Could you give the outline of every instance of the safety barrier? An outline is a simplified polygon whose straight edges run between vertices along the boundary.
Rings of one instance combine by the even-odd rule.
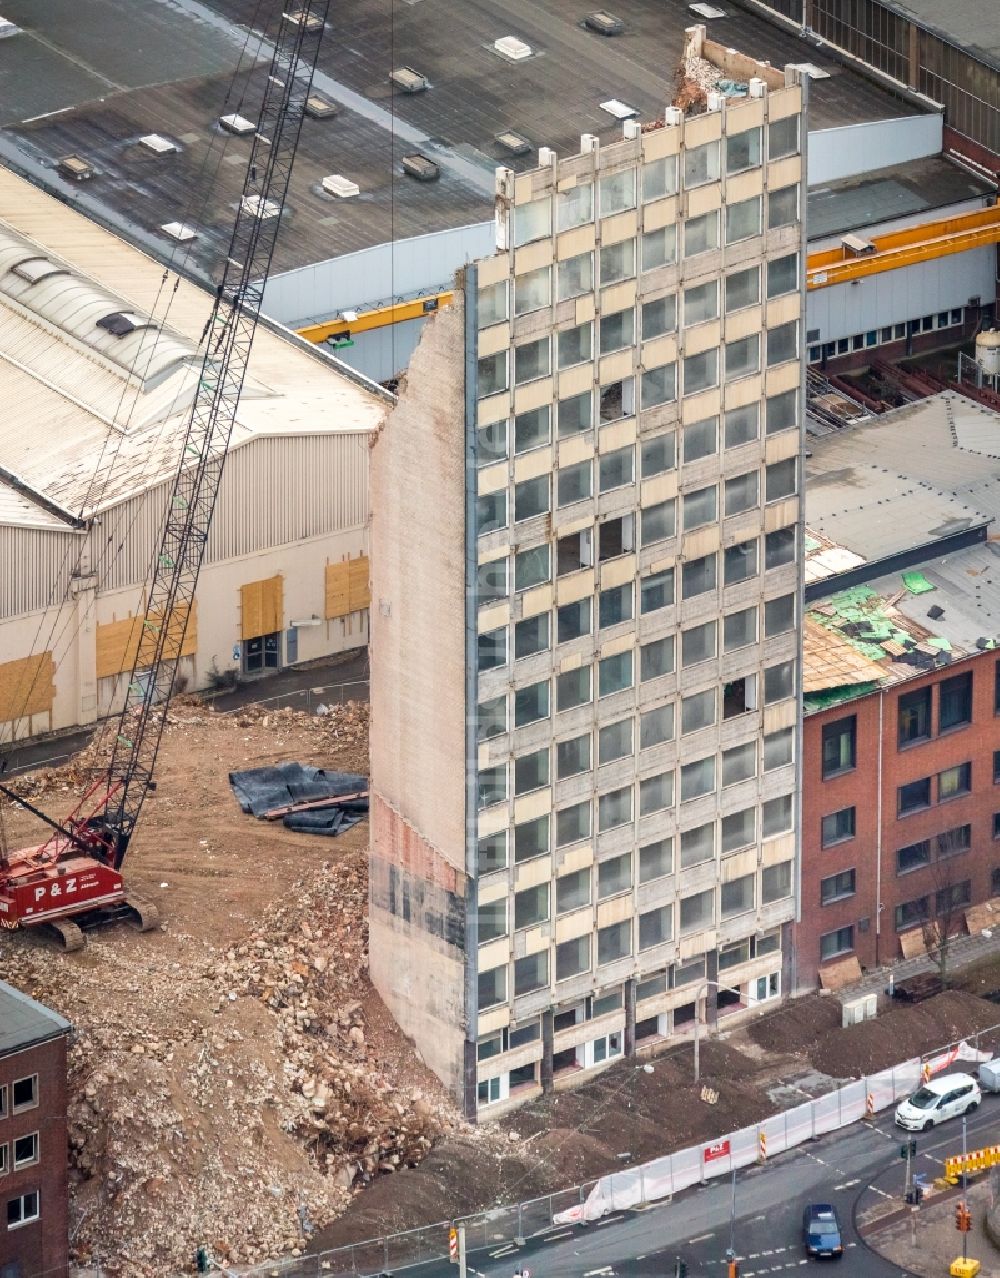
[[[1000,1164],[1000,1144],[968,1152],[964,1155],[956,1155],[944,1160],[944,1177],[950,1184],[957,1184],[963,1175],[973,1175]]]

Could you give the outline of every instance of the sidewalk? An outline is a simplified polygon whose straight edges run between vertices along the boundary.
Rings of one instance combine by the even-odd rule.
[[[890,971],[896,984],[908,977],[924,973],[937,971],[937,964],[929,957],[924,955],[867,971],[861,982],[837,990],[837,996],[842,1000],[861,996],[868,993],[884,993],[888,985]],[[954,937],[950,943],[948,961],[948,972],[955,972],[1000,952],[1000,927],[991,936],[979,935]]]

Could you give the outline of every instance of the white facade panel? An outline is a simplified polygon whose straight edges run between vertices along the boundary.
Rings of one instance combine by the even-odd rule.
[[[939,114],[926,114],[887,120],[881,120],[809,132],[809,186],[814,188],[823,184],[869,172],[873,167],[884,168],[939,154],[942,150],[943,116]]]

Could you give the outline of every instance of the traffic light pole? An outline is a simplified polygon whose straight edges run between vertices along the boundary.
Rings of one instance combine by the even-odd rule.
[[[962,1121],[962,1153],[963,1157],[962,1178],[962,1196],[963,1204],[967,1207],[967,1119],[963,1114]],[[967,1260],[967,1252],[968,1230],[963,1228],[962,1235],[962,1254],[963,1262]]]

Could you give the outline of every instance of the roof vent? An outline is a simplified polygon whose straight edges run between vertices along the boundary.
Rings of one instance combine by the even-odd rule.
[[[307,13],[304,9],[300,8],[287,11],[283,14],[284,19],[291,24],[302,26],[307,34],[317,34],[322,32],[324,28],[324,23],[321,17],[316,14]]]
[[[36,283],[54,274],[64,273],[65,269],[45,257],[40,256],[23,260],[14,265],[11,269],[14,275],[30,284]]]
[[[90,163],[76,155],[71,155],[61,158],[57,163],[57,170],[63,176],[76,181],[88,180],[94,176],[94,170]]]
[[[154,133],[140,137],[139,142],[145,148],[157,154],[165,154],[178,151],[179,149],[175,143],[161,135]]]
[[[241,208],[243,212],[255,217],[259,217],[263,220],[268,220],[277,217],[281,211],[281,206],[278,202],[266,199],[258,195],[252,195],[241,198]]]
[[[439,166],[427,157],[420,153],[414,153],[403,157],[402,166],[403,172],[421,182],[434,182],[441,176]]]
[[[689,4],[688,6],[690,10],[705,19],[716,19],[723,18],[727,15],[724,10],[712,4],[703,2],[703,0],[698,0],[698,2]]]
[[[392,71],[389,78],[398,88],[407,93],[418,93],[428,89],[428,82],[426,78],[411,68],[403,66]]]
[[[238,114],[232,113],[219,118],[219,125],[228,133],[238,136],[246,136],[255,133],[255,126],[252,121]]]
[[[322,179],[322,187],[329,194],[335,195],[341,198],[348,198],[359,194],[360,188],[358,184],[339,174],[332,174]]]
[[[109,314],[96,321],[97,327],[118,338],[123,338],[139,328],[152,327],[151,321],[146,317],[134,312],[122,311]]]
[[[620,100],[614,98],[600,103],[601,109],[620,120],[629,119],[637,115],[637,109]]]
[[[506,130],[494,136],[495,140],[501,149],[514,156],[522,156],[530,152],[532,148],[531,142],[524,136],[512,130]]]
[[[531,57],[533,52],[531,46],[514,36],[508,36],[497,39],[494,43],[494,50],[503,57],[513,61],[520,61]]]
[[[189,242],[197,238],[197,232],[190,226],[181,222],[174,221],[161,225],[161,230],[173,239],[179,242],[184,243]]]
[[[584,18],[584,27],[598,34],[609,37],[620,35],[624,29],[624,25],[621,19],[605,10],[598,10]]]
[[[313,92],[307,97],[304,109],[306,115],[316,119],[324,119],[333,117],[339,113],[339,106],[321,94]]]

